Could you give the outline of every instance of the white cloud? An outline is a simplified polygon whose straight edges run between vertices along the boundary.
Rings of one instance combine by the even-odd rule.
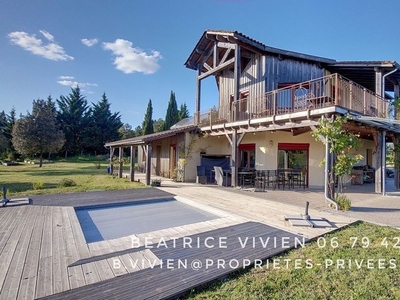
[[[78,85],[82,91],[85,91],[85,88],[95,87],[99,85],[95,84],[96,83],[85,83],[76,81],[74,77],[72,76],[59,76],[60,81],[59,79],[57,82],[58,83],[65,86],[69,86],[72,88],[76,88]],[[90,90],[87,92],[91,93]]]
[[[96,38],[92,39],[88,39],[84,38],[86,39],[81,39],[81,42],[88,47],[92,47],[94,45],[98,43],[98,39]]]
[[[50,41],[54,41],[54,36],[52,35],[48,32],[44,30],[40,30],[40,31],[46,39]]]
[[[112,43],[103,43],[103,48],[106,50],[111,50],[116,57],[114,63],[117,69],[127,74],[135,72],[138,72],[146,74],[152,74],[156,72],[160,67],[158,61],[162,58],[161,54],[157,51],[152,51],[148,54],[139,48],[132,47],[132,42],[125,40],[121,39],[117,39]]]
[[[48,44],[44,45],[41,39],[36,38],[35,34],[31,35],[27,34],[29,33],[16,31],[8,34],[8,36],[13,44],[17,45],[28,51],[32,52],[33,54],[38,55],[51,60],[57,61],[62,60],[62,61],[73,60],[74,58],[66,54],[64,50],[61,46],[54,42],[49,42]],[[52,35],[45,31],[39,31],[50,41],[51,41],[55,38]]]
[[[59,79],[64,80],[71,80],[75,78],[72,76],[59,76]]]

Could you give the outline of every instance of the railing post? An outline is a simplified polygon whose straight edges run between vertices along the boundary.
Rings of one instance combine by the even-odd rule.
[[[277,111],[277,92],[278,91],[274,90],[273,95],[273,115],[276,115]]]
[[[365,115],[367,111],[366,108],[367,107],[366,100],[366,90],[367,89],[363,88],[363,114]]]
[[[349,82],[349,103],[350,109],[353,109],[352,104],[352,98],[353,86],[352,82]]]
[[[335,77],[335,97],[334,101],[335,105],[339,104],[337,100],[338,98],[338,75],[336,72]]]

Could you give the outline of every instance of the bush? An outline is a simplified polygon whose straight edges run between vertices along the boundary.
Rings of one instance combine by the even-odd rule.
[[[100,169],[101,165],[101,163],[99,162],[93,162],[94,165],[96,169]]]
[[[69,178],[64,178],[60,181],[59,186],[60,187],[69,187],[76,186],[76,185],[75,181]]]
[[[336,201],[338,205],[340,210],[347,211],[350,209],[351,205],[351,201],[347,196],[343,195],[339,195],[336,197]]]
[[[37,181],[36,183],[35,181],[32,185],[34,190],[37,190],[44,189],[44,182],[42,181]]]

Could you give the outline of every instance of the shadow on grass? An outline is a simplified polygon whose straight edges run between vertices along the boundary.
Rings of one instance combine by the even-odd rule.
[[[33,183],[25,182],[11,182],[3,184],[7,189],[9,193],[16,193],[34,190],[33,187]],[[58,188],[58,185],[57,184],[49,183],[45,183],[43,189],[39,189],[36,191],[43,190],[54,189]]]
[[[86,169],[82,168],[71,170],[62,170],[64,169],[58,170],[52,170],[44,171],[40,170],[36,171],[32,171],[26,172],[27,175],[36,176],[64,176],[85,175],[106,175],[107,173],[105,168],[104,170],[92,168],[88,168]]]

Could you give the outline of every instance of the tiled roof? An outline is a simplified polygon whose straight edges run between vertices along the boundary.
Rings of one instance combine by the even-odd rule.
[[[160,132],[150,134],[136,137],[117,141],[111,142],[105,144],[106,147],[118,147],[136,145],[145,144],[145,143],[176,135],[181,133],[186,132],[193,130],[198,127],[197,126],[197,125],[192,124],[190,125],[184,126]]]

